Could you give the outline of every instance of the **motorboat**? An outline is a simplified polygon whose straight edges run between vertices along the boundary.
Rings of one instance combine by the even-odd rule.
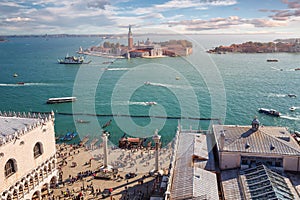
[[[18,77],[18,75],[19,74],[15,73],[14,72],[13,77]]]
[[[144,82],[145,85],[150,85],[152,84],[148,81]]]
[[[18,85],[24,85],[26,83],[22,82],[17,82]]]
[[[152,102],[145,102],[146,105],[151,105],[149,106],[156,105],[157,105],[157,102],[150,101]]]
[[[267,62],[278,62],[278,60],[276,59],[267,59]]]
[[[259,108],[258,111],[259,113],[263,113],[269,115],[277,117],[280,117],[281,113],[273,109],[271,109]]]
[[[288,109],[291,111],[295,111],[296,109],[297,108],[293,106]]]
[[[289,94],[286,96],[293,98],[297,97],[297,95],[293,94]]]

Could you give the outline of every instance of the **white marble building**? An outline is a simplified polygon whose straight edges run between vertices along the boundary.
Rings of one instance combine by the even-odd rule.
[[[50,192],[50,187],[56,184],[58,178],[56,164],[56,153],[54,127],[54,113],[49,114],[15,113],[14,112],[4,113],[0,113],[0,200],[21,199],[41,199],[43,194]]]

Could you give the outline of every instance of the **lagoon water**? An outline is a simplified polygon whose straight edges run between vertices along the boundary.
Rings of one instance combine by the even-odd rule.
[[[124,114],[142,116],[161,116],[207,118],[219,118],[221,123],[228,124],[249,125],[254,116],[257,116],[262,124],[267,125],[285,126],[292,130],[299,130],[300,126],[300,71],[293,70],[300,67],[300,53],[248,54],[208,54],[204,51],[215,46],[251,41],[271,41],[278,38],[271,36],[258,37],[254,36],[222,36],[196,35],[198,36],[179,37],[171,36],[175,39],[187,39],[193,41],[193,55],[186,57],[147,59],[114,59],[112,64],[102,64],[113,59],[86,56],[86,60],[92,60],[89,65],[62,65],[57,63],[57,59],[64,57],[67,53],[74,56],[79,46],[86,48],[104,42],[100,38],[88,37],[43,38],[39,37],[23,38],[9,38],[9,41],[0,43],[0,111],[43,112],[49,112],[53,110],[56,114],[55,129],[57,137],[63,135],[68,131],[78,131],[81,138],[86,135],[101,139],[101,126],[112,118],[112,124],[105,129],[111,133],[110,142],[117,144],[119,138],[125,133],[134,137],[151,137],[157,128],[164,144],[172,140],[179,120],[150,117],[151,118],[132,118],[120,116]],[[184,129],[193,128],[207,129],[211,123],[217,123],[217,121],[183,119],[179,122]],[[47,99],[53,97],[65,97],[68,96],[77,96],[77,101],[73,103],[57,104],[46,104]],[[282,117],[278,118],[264,115],[257,112],[259,107],[276,109],[282,113]],[[167,41],[170,36],[150,36],[153,41]],[[293,112],[289,111],[290,106],[299,106],[299,110]],[[77,119],[90,121],[90,123],[76,123]],[[267,59],[279,59],[276,63],[266,62]],[[148,106],[146,102],[155,101],[157,105]],[[296,94],[297,98],[290,98],[286,94]],[[107,115],[113,114],[118,116],[95,116],[96,114]],[[125,43],[126,39],[119,39],[120,43]],[[144,85],[146,81],[150,81],[151,85]],[[24,85],[18,85],[17,82],[24,82]],[[18,77],[13,77],[14,73],[18,73]]]

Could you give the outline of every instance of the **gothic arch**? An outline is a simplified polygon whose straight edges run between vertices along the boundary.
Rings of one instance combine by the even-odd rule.
[[[4,173],[6,178],[10,177],[12,175],[17,172],[17,163],[15,159],[14,158],[10,158],[6,163],[4,169]]]
[[[13,191],[13,195],[12,199],[14,200],[18,200],[19,196],[18,198],[18,191],[16,189]]]
[[[42,155],[44,151],[43,148],[43,144],[41,142],[37,142],[34,147],[33,150],[34,158],[37,158]]]
[[[41,192],[38,190],[34,192],[32,196],[32,200],[40,200],[41,198]]]
[[[50,188],[56,188],[57,178],[57,176],[53,176],[50,181]]]

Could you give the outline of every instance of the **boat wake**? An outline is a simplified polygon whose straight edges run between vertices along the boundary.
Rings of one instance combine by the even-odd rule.
[[[110,71],[126,71],[130,69],[128,68],[104,68],[101,70]]]
[[[280,118],[282,118],[292,120],[299,121],[300,120],[300,116],[296,117],[289,116],[285,115],[281,115]]]
[[[157,102],[151,101],[149,102],[129,102],[129,105],[140,105],[144,106],[155,105],[157,104]]]
[[[272,67],[271,68],[277,71],[295,71],[295,69],[285,69]]]
[[[4,83],[0,83],[0,87],[17,87],[32,86],[51,86],[56,84],[46,83],[27,83],[19,82],[21,83],[10,84]]]
[[[125,101],[121,101],[119,102],[115,102],[114,105],[125,105],[123,106],[130,105],[137,105],[144,106],[155,105],[158,103],[154,101],[144,102],[137,102]]]
[[[161,87],[171,88],[186,89],[190,89],[188,88],[192,89],[192,88],[191,86],[183,85],[178,85],[166,84],[158,83],[146,82],[143,84],[148,85],[149,85]]]
[[[285,94],[281,94],[271,93],[267,96],[270,97],[286,97],[289,95]]]

